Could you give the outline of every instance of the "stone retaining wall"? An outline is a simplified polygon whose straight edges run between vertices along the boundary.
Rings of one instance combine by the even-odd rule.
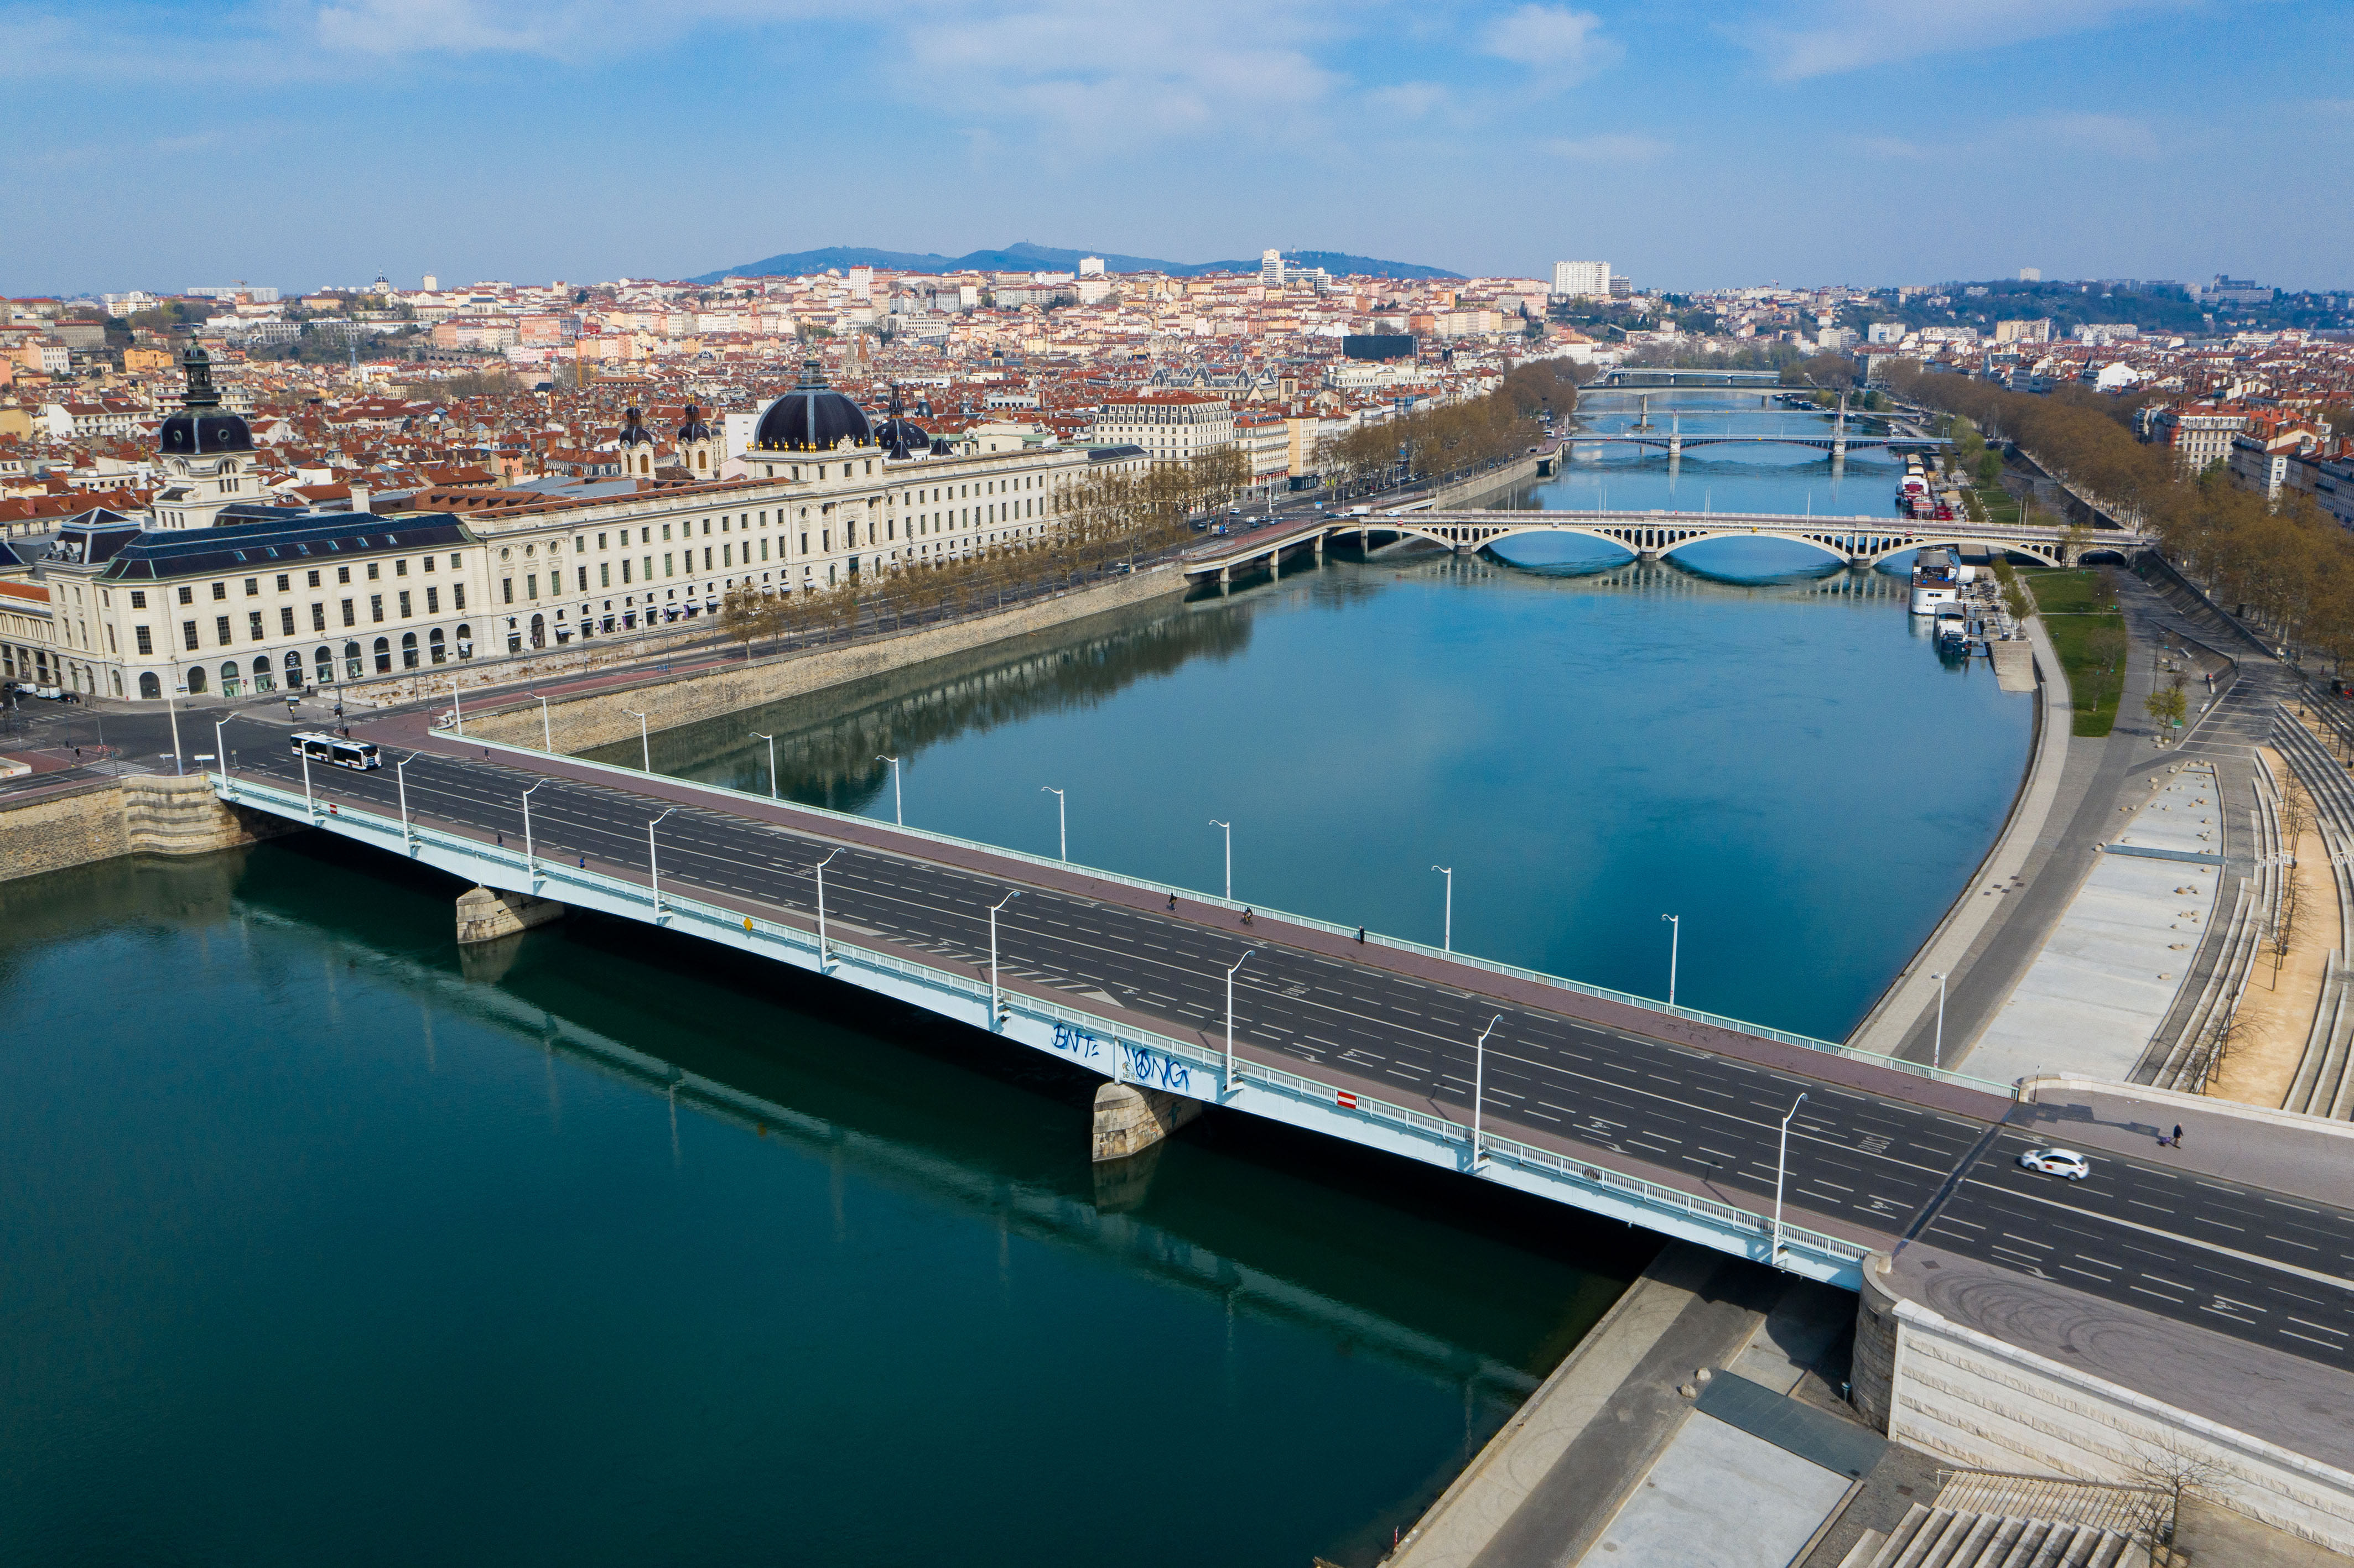
[[[574,755],[637,736],[641,726],[628,709],[645,713],[650,729],[667,729],[796,696],[1183,591],[1186,582],[1175,567],[1165,566],[986,616],[684,673],[547,704],[547,733],[557,752]],[[466,715],[465,734],[507,744],[536,747],[543,740],[541,710],[535,703],[484,715]]]
[[[133,775],[70,794],[0,806],[0,880],[10,880],[137,853],[177,856],[205,854],[301,830],[299,825],[230,807],[219,800],[205,778]]]

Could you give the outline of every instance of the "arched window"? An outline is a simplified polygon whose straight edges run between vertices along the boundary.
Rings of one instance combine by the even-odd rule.
[[[266,654],[255,658],[252,662],[253,689],[257,693],[267,692],[274,689],[275,684],[270,660]]]
[[[436,665],[445,662],[447,656],[444,633],[440,629],[435,628],[429,632],[429,662]]]
[[[188,693],[194,694],[203,694],[207,689],[207,678],[205,669],[199,665],[191,667],[188,671],[186,680]]]
[[[159,699],[163,694],[160,681],[154,673],[147,672],[141,674],[139,680],[140,697],[148,700]]]
[[[401,642],[401,661],[403,669],[414,669],[419,666],[419,656],[417,635],[412,631],[404,634]]]
[[[314,652],[313,662],[316,683],[321,685],[332,683],[334,678],[333,652],[329,646],[322,645]]]
[[[305,684],[302,658],[298,650],[289,650],[284,656],[284,683],[287,689],[292,691],[300,689]]]
[[[392,666],[389,638],[380,637],[374,641],[373,651],[376,673],[390,673]]]
[[[530,619],[529,629],[529,636],[530,645],[535,649],[546,646],[546,625],[544,618],[541,614],[534,613]]]
[[[471,659],[474,652],[471,623],[461,623],[456,630],[455,635],[458,657],[462,660]]]
[[[219,671],[224,696],[233,697],[242,694],[243,687],[239,667],[235,661],[223,662]]]
[[[346,679],[359,679],[364,673],[361,646],[357,641],[347,641],[343,650]]]

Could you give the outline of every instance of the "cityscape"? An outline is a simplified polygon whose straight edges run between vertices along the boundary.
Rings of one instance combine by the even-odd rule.
[[[878,30],[815,7],[354,0],[191,15],[0,8],[29,116],[0,270],[0,1097],[10,1107],[0,1257],[16,1368],[0,1402],[0,1534],[14,1563],[1236,1563],[1312,1568],[2295,1568],[2354,1560],[2354,304],[2341,15],[2298,0],[2227,26],[2209,6],[1472,6],[1434,13],[932,7]],[[2234,184],[2193,99],[2249,122]]]

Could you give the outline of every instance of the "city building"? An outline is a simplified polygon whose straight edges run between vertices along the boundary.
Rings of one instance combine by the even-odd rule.
[[[1089,439],[1097,445],[1135,444],[1157,460],[1181,461],[1231,444],[1235,438],[1234,410],[1225,399],[1191,392],[1171,391],[1106,402],[1098,411]]]
[[[1608,298],[1613,291],[1610,264],[1606,261],[1564,261],[1554,263],[1552,292],[1554,296],[1575,298]]]

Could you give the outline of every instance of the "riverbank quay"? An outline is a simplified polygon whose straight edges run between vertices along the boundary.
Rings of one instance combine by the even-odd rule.
[[[1775,1564],[1797,1561],[1856,1481],[1756,1435],[1744,1410],[1709,1413],[1720,1376],[1783,1399],[1810,1379],[1814,1416],[1851,1431],[1861,1451],[1876,1454],[1880,1442],[1819,1405],[1836,1399],[1847,1327],[1845,1297],[1697,1248],[1672,1243],[1487,1446],[1385,1559],[1391,1568],[1559,1568],[1586,1561],[1694,1568],[1746,1562],[1761,1549]],[[1790,1415],[1752,1394],[1748,1401],[1770,1414]]]
[[[578,752],[858,681],[1182,593],[1187,586],[1182,574],[1165,564],[987,615],[745,660],[732,659],[671,673],[635,673],[628,679],[597,683],[585,693],[574,685],[552,686],[532,700],[504,702],[460,714],[459,727],[465,736],[525,746],[550,745],[557,752]]]
[[[0,881],[9,881],[128,855],[201,856],[301,829],[270,814],[244,811],[221,801],[206,776],[175,777],[133,774],[117,779],[80,779],[56,788],[0,798]]]

